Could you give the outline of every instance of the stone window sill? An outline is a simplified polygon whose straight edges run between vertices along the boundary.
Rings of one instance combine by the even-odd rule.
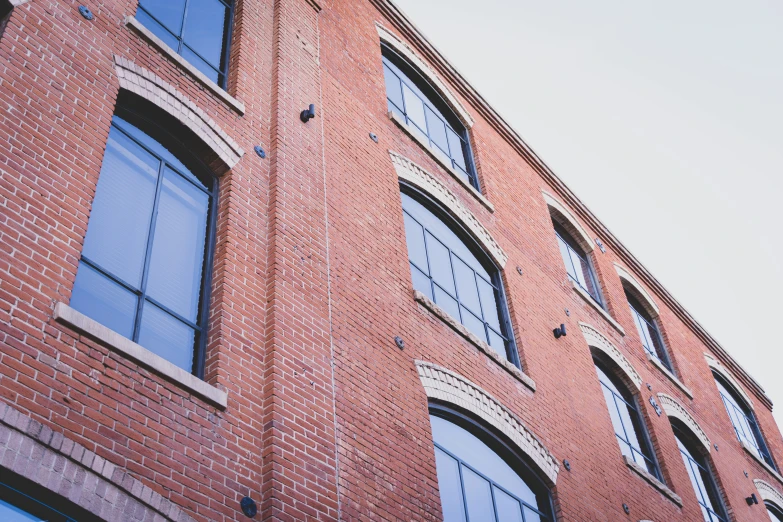
[[[95,339],[114,350],[162,375],[180,386],[189,392],[224,410],[227,408],[227,393],[212,386],[165,359],[113,331],[62,302],[57,302],[54,311],[54,319],[59,322]]]
[[[125,20],[125,24],[137,32],[161,51],[171,60],[177,64],[211,91],[231,107],[235,111],[242,116],[245,112],[245,107],[243,103],[230,95],[222,88],[206,76],[148,29],[141,24],[134,16],[127,16]]]
[[[578,294],[589,304],[614,328],[622,335],[625,336],[625,332],[622,326],[605,310],[594,300],[592,296],[573,281],[569,279],[573,289]]]
[[[646,481],[657,490],[678,506],[683,507],[682,499],[674,492],[663,483],[625,455],[623,455],[623,459],[628,467]]]
[[[422,139],[420,135],[416,132],[411,130],[408,124],[398,115],[392,111],[388,111],[389,118],[393,121],[412,138],[455,179],[474,197],[491,212],[495,211],[493,204],[488,200],[469,183],[464,180],[459,173],[455,171],[453,167],[444,161],[431,147],[429,143]]]
[[[740,441],[742,448],[758,463],[771,475],[775,478],[783,485],[783,477],[773,468],[766,462],[756,454],[755,450],[749,447],[744,441]]]
[[[414,290],[414,299],[464,338],[474,345],[491,359],[532,391],[536,391],[536,384],[530,377],[512,363],[499,354],[485,342],[479,339],[465,327],[420,291]]]
[[[687,387],[660,361],[656,358],[649,354],[650,353],[645,352],[649,361],[657,368],[676,386],[687,396],[691,399],[695,398],[692,391]]]

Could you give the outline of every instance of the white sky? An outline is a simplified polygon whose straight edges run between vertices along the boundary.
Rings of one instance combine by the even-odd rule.
[[[783,293],[783,246],[780,233],[783,185],[783,3],[771,0],[705,0],[648,2],[561,0],[394,0],[412,20],[550,166],[716,339],[761,383],[776,404],[775,415],[783,427],[783,360],[778,333]]]

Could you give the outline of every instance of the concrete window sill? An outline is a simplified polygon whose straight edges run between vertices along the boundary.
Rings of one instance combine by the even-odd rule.
[[[474,187],[464,180],[458,172],[441,158],[438,153],[431,148],[430,144],[423,139],[417,132],[413,131],[405,121],[398,115],[391,111],[388,114],[390,119],[393,121],[412,138],[455,179],[475,198],[491,212],[495,211],[493,204]]]
[[[783,484],[783,477],[773,468],[759,456],[757,454],[754,449],[750,448],[744,441],[740,441],[742,448],[758,463],[771,475],[776,479],[777,479],[779,483]]]
[[[691,390],[682,383],[669,369],[665,367],[661,361],[649,354],[650,353],[645,352],[649,361],[657,368],[676,386],[687,396],[692,400],[694,396]]]
[[[679,496],[659,480],[639,465],[630,459],[625,455],[623,455],[623,459],[628,467],[666,497],[680,507],[683,505],[682,500]]]
[[[573,281],[569,279],[573,289],[579,295],[589,304],[614,328],[622,335],[625,336],[625,332],[622,326],[605,310],[594,300],[592,296]]]
[[[216,95],[240,115],[245,114],[245,107],[243,103],[230,95],[226,91],[205,75],[143,25],[134,16],[128,16],[125,20],[125,24],[134,30],[165,54],[168,58],[176,63],[188,73]]]
[[[496,363],[532,391],[536,391],[536,384],[530,377],[512,363],[499,354],[485,342],[479,339],[465,327],[421,292],[414,289],[414,299],[450,327],[456,332],[474,345]]]
[[[57,302],[54,311],[54,319],[63,324],[87,335],[125,356],[167,378],[189,392],[214,405],[224,410],[227,408],[227,393],[212,386],[165,359],[150,351],[63,303]]]

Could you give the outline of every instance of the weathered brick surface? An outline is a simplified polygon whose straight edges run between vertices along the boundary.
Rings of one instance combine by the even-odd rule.
[[[499,424],[520,435],[550,476],[566,458],[572,470],[558,469],[553,495],[559,521],[702,520],[666,415],[657,416],[648,398],[669,397],[663,405],[699,426],[712,446],[711,457],[733,521],[754,522],[763,518],[760,506],[747,506],[744,499],[757,488],[773,499],[783,484],[739,446],[717,392],[705,351],[732,375],[751,402],[774,458],[782,461],[783,441],[770,413],[769,400],[705,336],[560,183],[555,181],[413,32],[383,0],[237,0],[227,92],[245,106],[243,114],[124,23],[136,10],[136,0],[104,0],[91,6],[96,20],[85,21],[71,0],[31,0],[15,8],[0,41],[0,365],[0,409],[8,406],[0,429],[1,465],[15,467],[18,455],[71,482],[78,476],[56,454],[91,470],[96,496],[115,480],[95,468],[121,470],[112,486],[164,517],[161,506],[196,520],[242,520],[238,501],[247,494],[259,501],[259,520],[440,520],[440,508],[425,389],[416,360],[459,376],[461,400],[481,395]],[[174,383],[52,319],[55,303],[69,301],[115,104],[134,86],[143,87],[160,111],[191,122],[187,126],[220,163],[218,212],[205,381],[229,393],[225,411],[202,401]],[[455,210],[499,263],[524,374],[517,375],[414,298],[405,244],[397,167],[406,165]],[[388,116],[381,62],[379,24],[437,76],[446,94],[465,110],[485,205]],[[668,488],[683,501],[682,508],[627,466],[619,454],[587,341],[623,365],[632,382]],[[545,192],[566,208],[590,239],[600,237],[609,248],[591,252],[601,290],[617,328],[573,290],[562,267]],[[616,264],[629,272],[657,306],[677,377],[695,395],[691,398],[645,356],[628,308]],[[317,117],[304,125],[298,112],[315,103]],[[565,322],[569,334],[555,341],[551,329]],[[251,152],[260,143],[268,153],[265,160]],[[398,334],[406,341],[402,351],[393,342]]]

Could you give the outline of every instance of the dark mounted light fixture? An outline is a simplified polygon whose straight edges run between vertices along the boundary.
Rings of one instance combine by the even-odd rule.
[[[90,21],[94,19],[94,16],[90,9],[83,5],[78,6],[79,13],[87,20],[91,20]]]
[[[566,336],[567,335],[566,328],[564,324],[561,324],[559,328],[554,328],[553,333],[555,338],[558,339],[562,336]]]
[[[311,119],[315,117],[315,106],[314,104],[310,104],[308,109],[302,111],[300,115],[300,118],[302,122],[306,123]]]
[[[757,498],[755,494],[751,494],[751,496],[745,498],[746,501],[749,506],[751,505],[758,504],[758,502]]]
[[[399,336],[397,336],[394,338],[396,346],[401,350],[403,350],[405,347],[405,343],[403,339]]]
[[[252,519],[257,513],[257,506],[255,502],[251,498],[246,496],[246,497],[242,498],[240,502],[240,506],[244,515]]]

